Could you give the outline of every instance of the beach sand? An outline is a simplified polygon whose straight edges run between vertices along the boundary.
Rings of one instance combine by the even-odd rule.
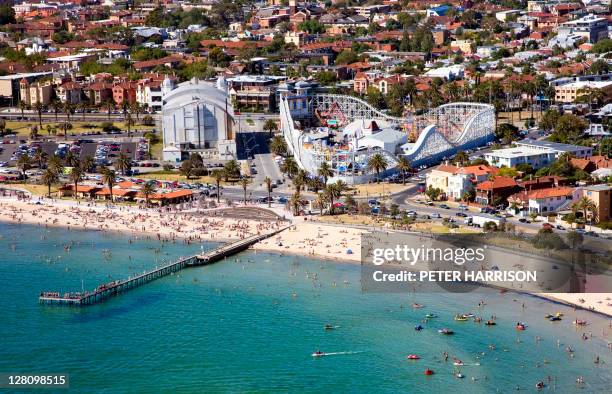
[[[118,231],[136,238],[150,237],[162,240],[181,240],[185,242],[216,241],[227,241],[241,239],[253,235],[268,232],[286,225],[284,222],[272,222],[226,218],[210,217],[149,209],[145,210],[134,207],[117,207],[113,208],[82,202],[78,204],[73,201],[43,199],[41,205],[37,205],[35,200],[22,201],[12,198],[2,198],[0,202],[0,220],[7,222],[90,230],[107,231]],[[361,235],[367,231],[365,228],[336,224],[328,224],[317,221],[306,221],[302,218],[295,218],[293,227],[255,245],[252,249],[287,254],[296,254],[311,257],[359,264],[361,257]],[[612,316],[612,293],[583,293],[577,294],[555,293],[539,293],[538,296]]]

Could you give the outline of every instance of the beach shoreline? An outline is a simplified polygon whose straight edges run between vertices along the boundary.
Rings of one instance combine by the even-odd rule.
[[[134,208],[112,208],[71,203],[64,201],[56,202],[46,199],[39,205],[34,200],[19,200],[11,198],[2,198],[0,202],[0,222],[34,225],[50,228],[66,228],[72,230],[89,230],[120,234],[135,239],[156,239],[162,242],[183,242],[187,243],[208,242],[229,242],[278,228],[281,222],[267,222],[250,219],[235,219],[223,217],[183,215],[179,212],[162,212],[155,210],[145,210]],[[319,221],[295,221],[292,227],[251,247],[252,251],[259,252],[285,254],[318,259],[338,263],[361,264],[361,236],[369,230],[347,226],[328,225]],[[609,300],[612,296],[608,293],[537,293],[515,289],[507,290],[534,296],[552,303],[559,303],[604,317],[612,317],[612,305]]]

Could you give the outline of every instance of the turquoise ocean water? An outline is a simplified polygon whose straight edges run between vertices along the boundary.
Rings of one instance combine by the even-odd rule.
[[[166,244],[101,233],[0,224],[0,311],[0,372],[53,372],[70,374],[70,392],[94,393],[151,392],[201,393],[218,392],[278,392],[477,393],[516,392],[517,387],[533,393],[535,383],[543,379],[548,385],[544,391],[565,393],[580,392],[609,392],[612,385],[612,357],[603,332],[608,322],[581,311],[578,316],[598,323],[579,330],[572,326],[573,311],[532,297],[487,291],[476,294],[362,294],[359,285],[359,267],[292,256],[247,252],[209,267],[192,268],[156,281],[101,304],[85,308],[39,306],[37,299],[39,291],[75,291],[127,276],[173,258],[200,250],[200,245]],[[498,326],[453,321],[454,313],[496,314]],[[465,379],[453,377],[452,359],[454,355],[468,365],[460,367]],[[543,318],[544,313],[565,312],[569,317],[554,324]],[[310,354],[317,349],[327,352],[357,352],[313,359]],[[423,332],[413,330],[428,312],[440,316],[423,324]],[[441,326],[454,329],[457,335],[444,337],[436,332]],[[513,329],[516,321],[525,321],[529,327],[522,333]],[[574,379],[583,375],[586,384],[578,389]],[[407,354],[419,354],[421,361],[406,361]],[[416,311],[409,306],[416,301],[426,306]],[[340,326],[334,331],[323,330],[326,323]],[[582,332],[592,332],[593,339],[581,340]],[[486,308],[476,308],[482,297],[488,302]],[[435,371],[434,376],[423,376],[427,366]],[[568,344],[575,350],[573,358],[564,349]],[[451,356],[448,362],[441,361],[444,350]],[[598,366],[592,361],[598,355],[602,362]]]

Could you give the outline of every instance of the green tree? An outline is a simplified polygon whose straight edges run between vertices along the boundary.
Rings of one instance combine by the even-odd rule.
[[[323,177],[324,183],[326,185],[329,178],[333,176],[333,171],[329,165],[327,161],[323,161],[319,167],[317,171],[318,176]]]
[[[330,215],[333,215],[334,211],[334,203],[337,199],[341,197],[342,193],[342,191],[337,183],[333,183],[326,186],[325,193],[326,200],[329,201],[330,205],[329,211]]]
[[[75,165],[77,166],[72,167],[69,178],[72,183],[73,183],[74,187],[74,196],[77,200],[78,198],[78,193],[77,195],[78,187],[78,183],[83,180],[84,172],[80,165]]]
[[[131,165],[132,163],[131,159],[128,155],[123,152],[120,152],[115,163],[115,169],[119,171],[123,176],[131,169]]]
[[[181,164],[179,171],[181,175],[185,176],[188,181],[194,173],[194,169],[193,162],[190,160],[184,160]]]
[[[299,168],[294,158],[292,157],[287,157],[284,161],[280,168],[282,172],[286,174],[290,178],[294,178],[292,177],[298,174]]]
[[[101,170],[103,183],[106,184],[109,190],[110,196],[110,200],[113,201],[113,187],[115,184],[117,179],[117,175],[115,171],[107,167],[103,167]]]
[[[284,138],[280,135],[276,135],[270,140],[269,144],[269,148],[272,153],[279,156],[285,156],[287,153],[287,145]]]
[[[30,157],[26,154],[22,154],[18,159],[16,164],[17,168],[21,171],[24,182],[26,179],[26,171],[31,168],[32,163]]]
[[[408,159],[404,156],[400,156],[397,166],[398,169],[402,175],[402,184],[406,185],[405,184],[406,174],[411,171],[412,168],[410,163]]]
[[[244,205],[248,204],[247,203],[247,190],[250,183],[250,180],[246,177],[242,177],[240,181],[241,187],[242,185],[244,199],[243,200]]]
[[[367,166],[370,171],[374,171],[376,174],[377,182],[380,182],[380,172],[384,171],[388,168],[388,163],[386,159],[381,153],[376,153],[368,159]]]
[[[273,190],[273,183],[271,178],[270,177],[266,177],[264,180],[264,184],[265,183],[268,195],[268,207],[271,207],[271,203],[272,199],[271,195]]]
[[[217,201],[218,204],[220,201],[220,196],[221,192],[220,185],[221,180],[225,177],[224,171],[219,169],[215,169],[212,173],[213,178],[215,179],[217,195],[216,193]]]
[[[48,192],[47,196],[50,197],[51,195],[51,187],[55,184],[59,182],[59,177],[57,173],[50,168],[47,168],[43,173],[41,178],[41,182],[46,186],[48,187]]]
[[[279,129],[276,121],[273,119],[267,119],[263,126],[263,129],[269,132],[270,136],[272,136],[273,132]]]
[[[357,54],[351,50],[345,49],[337,56],[335,60],[335,64],[340,65],[342,65],[354,63],[358,61],[359,59]]]
[[[224,173],[227,181],[231,179],[239,178],[240,176],[240,167],[237,161],[235,160],[231,160],[224,164]]]
[[[141,193],[145,198],[145,205],[148,206],[149,204],[149,199],[151,195],[155,192],[155,189],[152,182],[146,182],[141,189]]]

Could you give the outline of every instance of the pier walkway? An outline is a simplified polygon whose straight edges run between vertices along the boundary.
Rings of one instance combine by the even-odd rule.
[[[145,284],[154,280],[171,274],[181,270],[187,267],[207,265],[212,264],[227,257],[247,249],[252,245],[260,241],[273,236],[281,232],[291,226],[286,226],[269,233],[259,235],[255,235],[220,247],[200,254],[180,259],[169,264],[146,271],[137,276],[100,285],[95,290],[82,293],[41,292],[39,298],[39,302],[44,304],[67,305],[84,306],[102,302],[109,298]]]

